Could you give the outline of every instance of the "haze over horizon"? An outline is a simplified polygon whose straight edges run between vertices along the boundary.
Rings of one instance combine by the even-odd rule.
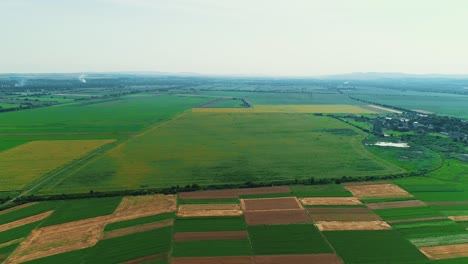
[[[468,17],[466,13],[468,2],[461,0],[416,0],[412,1],[394,0],[357,0],[353,1],[339,0],[324,1],[312,0],[251,0],[174,0],[168,1],[154,0],[84,0],[80,1],[62,0],[0,0],[1,17],[0,73],[149,71],[172,72],[191,72],[203,74],[222,74],[302,76],[310,76],[356,72],[402,72],[416,74],[468,74]]]

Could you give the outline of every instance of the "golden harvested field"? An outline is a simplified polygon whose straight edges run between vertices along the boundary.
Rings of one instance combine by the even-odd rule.
[[[42,141],[32,141],[2,152],[0,152],[0,185],[0,191],[20,190],[44,174],[58,168],[83,156],[95,149],[109,143],[115,140],[48,140]]]
[[[239,204],[187,204],[183,205],[180,205],[178,209],[177,216],[182,217],[193,217],[216,216],[238,216],[243,214]]]
[[[358,114],[369,113],[377,113],[377,111],[366,108],[361,107],[352,105],[257,105],[252,108],[192,108],[192,113],[354,113]]]
[[[362,204],[360,200],[354,197],[315,197],[311,198],[299,198],[300,202],[304,205],[358,205]]]
[[[453,245],[436,246],[428,247],[423,247],[419,248],[421,252],[425,254],[428,258],[433,259],[444,259],[453,258],[468,257],[468,244],[455,244]]]
[[[412,197],[413,195],[402,189],[396,185],[392,184],[365,184],[350,185],[348,184],[343,186],[347,189],[356,197],[361,198],[379,198],[400,197]]]
[[[335,231],[342,230],[340,231],[351,230],[386,230],[391,229],[390,225],[384,221],[315,221],[315,224],[319,230],[324,231]]]

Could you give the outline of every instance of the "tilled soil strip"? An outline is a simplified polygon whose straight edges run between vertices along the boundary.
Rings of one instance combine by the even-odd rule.
[[[52,211],[48,211],[37,215],[35,215],[18,220],[1,225],[0,226],[0,232],[6,231],[14,228],[22,226],[39,221],[44,219],[51,215],[54,212]]]
[[[334,254],[304,254],[302,255],[275,255],[253,256],[232,256],[210,257],[194,257],[172,258],[171,264],[285,264],[289,263],[294,264],[308,264],[312,263],[317,264],[343,264],[343,261]]]
[[[247,231],[221,231],[217,232],[182,232],[173,234],[173,239],[175,242],[186,241],[195,241],[218,240],[237,240],[244,239],[248,237]]]
[[[283,224],[306,223],[312,222],[308,214],[304,209],[294,209],[292,210],[281,210],[259,211],[248,211],[244,212],[244,214],[247,225],[251,226],[254,225],[262,225]]]
[[[240,195],[247,195],[264,194],[287,193],[291,193],[291,189],[287,186],[276,186],[274,187],[269,187],[249,188],[221,190],[214,190],[191,192],[183,192],[179,194],[179,199],[212,199],[233,198],[239,198]]]
[[[468,216],[449,216],[448,218],[454,221],[468,221]]]
[[[114,230],[104,233],[102,239],[108,239],[127,235],[151,230],[165,227],[173,225],[174,221],[173,219],[167,219],[167,220],[151,223],[135,226],[125,228]]]
[[[399,208],[416,207],[420,207],[427,206],[427,204],[419,200],[410,200],[406,201],[395,201],[391,202],[373,203],[367,203],[366,206],[371,209],[388,209]]]
[[[239,204],[186,204],[184,205],[180,205],[178,209],[177,216],[182,217],[193,217],[214,216],[239,216],[243,214],[240,208]]]
[[[163,260],[167,260],[168,258],[168,256],[164,254],[154,254],[156,255],[151,255],[135,259],[128,261],[122,263],[127,264],[132,264],[147,263],[147,261],[152,260],[156,260],[158,259]]]
[[[468,244],[456,244],[452,245],[438,246],[426,247],[422,247],[418,249],[430,259],[436,260],[439,259],[457,258],[464,257],[468,257]]]
[[[284,198],[270,198],[248,199],[241,199],[241,205],[242,209],[247,211],[260,210],[282,210],[301,209],[303,208],[301,204],[296,197],[286,197]]]

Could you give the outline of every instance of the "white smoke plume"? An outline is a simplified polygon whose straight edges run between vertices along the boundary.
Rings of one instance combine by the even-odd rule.
[[[85,80],[85,75],[80,75],[78,78],[81,83],[87,83],[86,78]]]

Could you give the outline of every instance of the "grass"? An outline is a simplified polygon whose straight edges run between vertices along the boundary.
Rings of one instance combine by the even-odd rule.
[[[90,199],[68,200],[62,201],[60,205],[56,208],[52,215],[42,222],[41,226],[47,226],[69,222],[89,218],[105,215],[112,214],[119,204],[122,198],[120,197],[112,197],[108,198],[96,198]]]
[[[26,263],[35,264],[41,264],[84,263],[101,263],[106,264],[119,263],[154,254],[167,254],[171,248],[171,243],[172,227],[167,227],[165,228],[157,229],[153,230],[100,241],[94,246],[90,248],[73,251],[31,261]]]
[[[244,104],[242,100],[225,100],[221,102],[220,102],[210,106],[210,107],[219,108],[236,108],[234,107],[243,108],[244,106]]]
[[[204,217],[200,218],[179,218],[175,220],[174,231],[177,232],[201,232],[224,231],[241,231],[246,230],[246,225],[245,221],[243,217]]]
[[[252,250],[248,239],[242,239],[240,240],[223,240],[201,241],[174,242],[172,256],[175,257],[196,257],[221,256],[243,256],[252,254]]]
[[[406,208],[386,209],[374,210],[375,213],[380,216],[385,220],[392,220],[411,219],[431,217],[439,217],[443,216],[442,214],[432,208],[428,206],[429,207],[414,207]]]
[[[384,175],[401,172],[401,169],[374,156],[365,149],[360,141],[365,137],[364,133],[337,120],[325,117],[317,117],[304,114],[195,114],[187,113],[163,125],[155,127],[130,139],[98,158],[65,176],[63,181],[53,187],[58,192],[87,192],[94,190],[134,189],[144,187],[168,187],[178,185],[194,184],[205,185],[252,182],[291,181],[297,179],[323,178],[349,176]],[[357,135],[335,135],[334,129],[352,129]]]
[[[137,132],[150,125],[164,121],[185,110],[189,109],[193,106],[198,105],[208,100],[205,98],[192,98],[163,95],[157,96],[153,95],[142,97],[122,97],[107,99],[92,100],[47,107],[4,113],[0,114],[0,132],[5,133],[66,133],[70,132],[77,133],[92,133]]]
[[[369,109],[353,105],[318,105],[256,105],[252,108],[196,108],[192,109],[192,112],[197,113],[352,113],[356,114],[369,113],[376,113]]]
[[[5,109],[16,108],[20,106],[19,104],[4,103],[0,103],[0,109]]]
[[[423,261],[427,259],[417,248],[395,231],[391,230],[380,230],[378,231],[336,231],[324,232],[325,236],[342,259],[347,263],[357,264],[364,263],[413,263],[410,261]]]
[[[293,185],[289,186],[295,196],[300,197],[350,197],[353,195],[341,185],[335,184],[330,184],[328,185],[309,185],[311,186],[303,185]]]
[[[110,231],[123,228],[140,225],[159,221],[168,219],[173,218],[175,217],[175,213],[166,213],[162,214],[145,217],[129,220],[113,223],[106,225],[106,226],[104,231]]]
[[[250,226],[248,229],[253,250],[255,255],[271,255],[296,254],[334,253],[333,251],[329,246],[316,227],[311,224],[292,224],[290,225],[270,225]]]
[[[20,238],[23,238],[29,235],[30,232],[38,226],[38,222],[37,222],[25,225],[8,230],[1,232],[0,233],[0,244],[13,240]]]
[[[6,213],[0,215],[0,225],[35,215],[46,212],[46,211],[53,210],[62,202],[58,201],[45,201],[47,202],[42,202],[23,208],[19,209]]]
[[[20,190],[44,174],[62,166],[85,155],[90,152],[99,147],[112,142],[114,140],[51,140],[49,141],[33,141],[16,147],[0,153],[0,166],[2,169],[0,172],[0,187],[2,191]]]

